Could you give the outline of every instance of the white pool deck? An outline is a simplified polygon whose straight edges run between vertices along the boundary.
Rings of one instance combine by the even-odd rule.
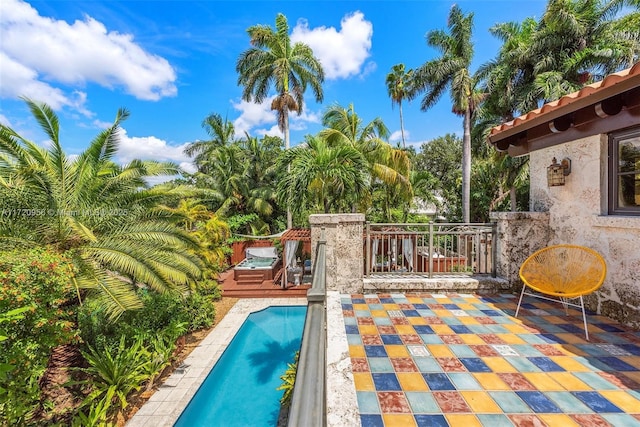
[[[270,306],[307,305],[307,298],[267,298],[265,299],[240,299],[229,311],[222,320],[190,354],[185,360],[181,368],[176,369],[171,375],[127,423],[126,427],[156,427],[173,426],[212,368],[218,360],[250,313],[262,310]],[[327,298],[327,325],[328,341],[327,364],[327,405],[329,409],[327,416],[329,426],[340,426],[359,425],[357,401],[350,366],[350,362],[339,293],[328,293]],[[352,386],[345,387],[346,383]]]

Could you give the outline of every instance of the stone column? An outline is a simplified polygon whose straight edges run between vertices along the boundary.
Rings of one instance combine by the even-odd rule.
[[[310,216],[312,252],[312,259],[315,259],[315,254],[317,242],[320,238],[322,227],[325,231],[326,249],[326,291],[336,291],[340,293],[361,293],[363,289],[364,265],[364,214],[315,214]]]
[[[528,256],[537,250],[547,246],[550,240],[551,232],[549,224],[549,212],[492,212],[490,218],[497,222],[497,275],[506,279],[512,286],[520,282],[519,269]]]

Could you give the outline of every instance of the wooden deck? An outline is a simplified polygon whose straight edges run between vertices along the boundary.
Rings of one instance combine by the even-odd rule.
[[[311,285],[303,280],[303,284],[296,286],[292,283],[288,283],[287,289],[283,289],[280,284],[280,279],[282,272],[282,268],[278,273],[275,278],[276,283],[272,280],[263,281],[259,283],[248,284],[248,283],[238,284],[234,279],[233,269],[232,268],[219,275],[219,280],[222,284],[223,296],[227,297],[242,298],[258,298],[281,297],[305,297]]]

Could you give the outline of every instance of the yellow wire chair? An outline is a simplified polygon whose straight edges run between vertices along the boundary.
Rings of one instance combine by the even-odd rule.
[[[520,268],[519,274],[524,284],[515,314],[517,318],[524,294],[525,295],[552,301],[557,301],[563,304],[568,315],[568,306],[581,308],[585,332],[586,340],[589,340],[583,296],[594,292],[603,284],[606,274],[606,262],[598,252],[586,247],[575,245],[555,245],[538,250],[526,259]],[[533,293],[526,291],[528,287],[539,293]],[[539,294],[557,297],[552,299]],[[579,299],[579,304],[570,301]]]

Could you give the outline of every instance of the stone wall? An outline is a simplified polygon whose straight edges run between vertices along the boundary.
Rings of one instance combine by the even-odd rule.
[[[537,250],[547,246],[550,239],[549,212],[493,212],[490,219],[497,222],[497,254],[496,261],[497,275],[507,280],[512,285],[520,285],[519,270],[520,266],[526,259],[530,255]]]
[[[607,262],[607,275],[603,286],[600,291],[587,298],[586,302],[590,309],[635,327],[640,327],[640,216],[607,216],[607,172],[608,140],[606,135],[599,135],[544,149],[530,153],[530,172],[531,180],[530,199],[532,211],[547,212],[550,231],[548,244],[570,243],[589,247],[599,252]],[[546,170],[554,156],[559,161],[566,157],[571,158],[572,170],[564,186],[547,187]]]
[[[324,228],[326,244],[326,291],[336,291],[342,293],[362,293],[363,287],[364,268],[363,270],[364,251],[363,238],[365,218],[363,214],[315,214],[310,216],[312,251],[312,259],[315,259],[315,254],[317,243],[320,238],[322,229]]]

